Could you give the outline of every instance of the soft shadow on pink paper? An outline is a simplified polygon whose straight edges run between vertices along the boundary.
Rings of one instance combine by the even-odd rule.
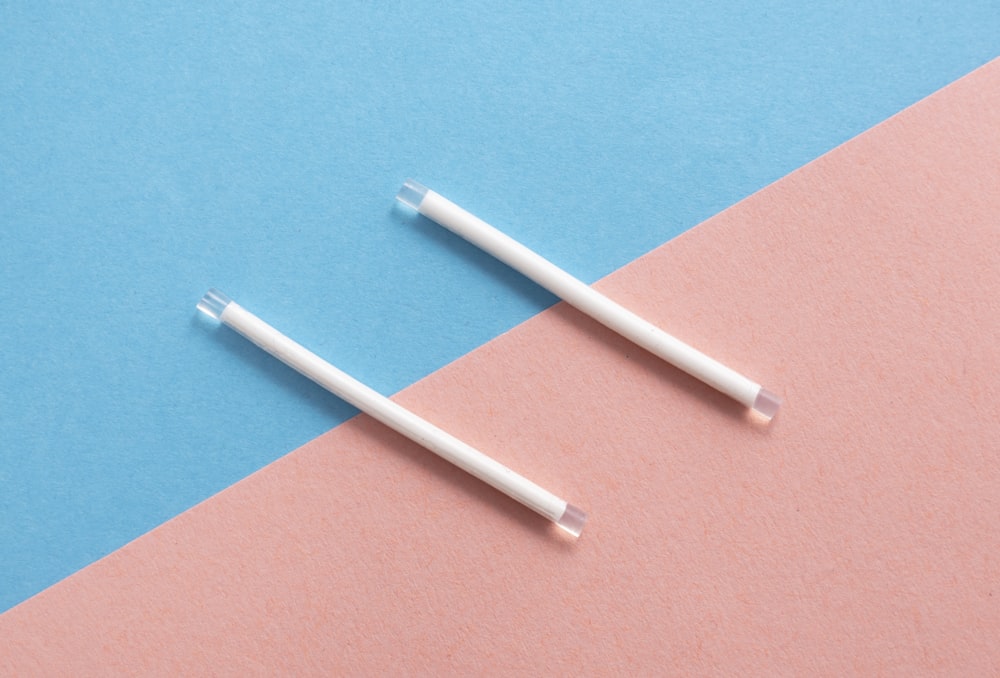
[[[0,617],[0,674],[288,675],[673,674],[773,675],[990,674],[1000,668],[1000,302],[1000,181],[1000,60],[994,62],[608,277],[599,288],[705,351],[785,395],[785,405],[770,427],[760,427],[733,404],[560,304],[401,393],[398,400],[587,510],[591,517],[580,541],[568,540],[537,516],[367,419],[357,417]]]

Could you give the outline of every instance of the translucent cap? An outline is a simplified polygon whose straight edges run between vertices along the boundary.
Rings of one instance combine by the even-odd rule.
[[[403,204],[418,211],[422,202],[428,191],[427,187],[411,179],[408,179],[397,194],[396,199]]]
[[[753,409],[768,419],[772,419],[779,409],[782,402],[780,397],[773,393],[762,387],[755,398]]]
[[[575,537],[579,537],[586,522],[587,518],[587,514],[580,508],[568,503],[567,504],[563,514],[557,522],[558,526]]]
[[[196,306],[197,310],[217,320],[220,319],[222,314],[225,309],[232,301],[231,299],[219,290],[212,288],[205,294]]]

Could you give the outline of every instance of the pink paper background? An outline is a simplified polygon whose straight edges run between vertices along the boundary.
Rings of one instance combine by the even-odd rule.
[[[573,542],[537,516],[362,416],[346,423],[97,563],[0,616],[0,675],[186,674],[395,675],[585,673],[771,675],[916,674],[991,675],[1000,671],[1000,301],[1000,60],[994,62],[608,277],[600,289],[786,397],[784,408],[769,428],[729,401],[560,304],[403,392],[398,400],[588,511],[591,518],[580,540]]]

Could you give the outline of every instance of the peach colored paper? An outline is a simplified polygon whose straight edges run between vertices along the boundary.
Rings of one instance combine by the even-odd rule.
[[[600,288],[718,358],[784,394],[786,405],[768,429],[732,403],[560,304],[399,394],[397,399],[589,511],[591,519],[579,542],[566,539],[544,520],[362,416],[350,421],[0,617],[0,675],[458,675],[701,674],[732,675],[996,675],[1000,668],[1000,63],[995,61],[603,280]]]

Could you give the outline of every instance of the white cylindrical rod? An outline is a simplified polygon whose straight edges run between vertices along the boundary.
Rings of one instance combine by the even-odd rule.
[[[217,290],[211,289],[196,306],[199,310],[230,327],[273,356],[370,416],[552,521],[574,536],[579,536],[587,517],[583,511],[544,489],[467,444],[452,436],[343,372],[283,334],[234,302]]]
[[[586,314],[645,349],[769,419],[775,415],[781,403],[780,398],[757,383],[681,341],[613,301],[528,248],[439,194],[409,179],[397,195],[397,200],[415,209],[421,214],[443,226],[512,267]]]

